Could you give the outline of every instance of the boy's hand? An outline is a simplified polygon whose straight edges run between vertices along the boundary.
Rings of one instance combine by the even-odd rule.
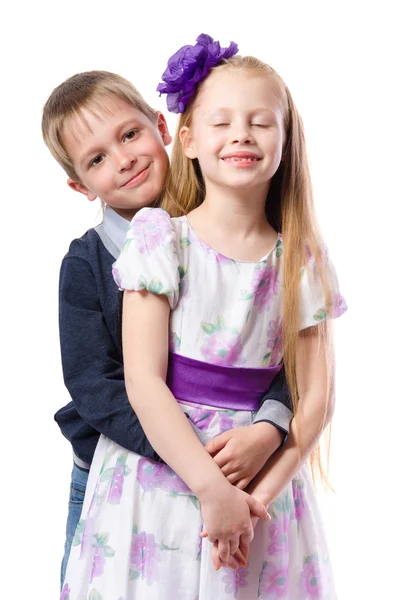
[[[283,441],[282,433],[272,424],[265,422],[260,422],[249,426],[229,430],[209,441],[205,446],[230,483],[241,489],[245,489],[250,482],[254,478],[270,457],[279,447]]]

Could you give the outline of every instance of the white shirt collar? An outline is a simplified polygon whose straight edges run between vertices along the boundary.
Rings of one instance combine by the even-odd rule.
[[[130,225],[130,221],[122,217],[117,213],[108,205],[105,208],[104,214],[103,225],[106,233],[110,239],[120,252],[122,250],[129,225]]]

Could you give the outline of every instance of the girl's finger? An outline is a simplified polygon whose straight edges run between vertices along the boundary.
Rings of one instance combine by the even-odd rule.
[[[220,569],[222,565],[222,564],[219,558],[218,547],[218,543],[217,541],[213,544],[212,551],[212,559],[214,568],[216,571]]]
[[[244,560],[248,563],[249,551],[249,544],[245,544],[240,540],[239,552],[240,552]]]
[[[228,562],[230,555],[230,543],[227,539],[227,541],[222,540],[218,540],[218,552],[219,558],[222,563],[224,563]]]
[[[259,502],[251,496],[247,495],[246,499],[250,509],[251,513],[255,516],[265,521],[270,520],[271,518],[265,506]]]
[[[221,566],[232,568],[233,570],[237,570],[241,566],[234,556],[230,555],[228,564],[227,565],[223,565]]]
[[[238,548],[233,557],[235,558],[235,559],[241,567],[246,567],[248,563],[246,558],[240,548]]]

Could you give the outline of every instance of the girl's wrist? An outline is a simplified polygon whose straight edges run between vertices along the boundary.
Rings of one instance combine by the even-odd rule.
[[[215,498],[218,502],[220,497],[223,493],[227,494],[232,486],[225,477],[224,477],[222,473],[220,477],[216,477],[211,480],[206,481],[203,486],[202,483],[194,492],[197,497],[201,503],[212,502]]]
[[[263,487],[261,490],[260,484],[250,495],[267,508],[271,503],[273,499],[267,489]]]

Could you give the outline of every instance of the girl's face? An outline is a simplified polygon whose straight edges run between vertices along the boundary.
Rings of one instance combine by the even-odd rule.
[[[169,163],[165,147],[171,140],[164,118],[159,114],[158,123],[153,123],[148,117],[125,101],[115,96],[111,96],[104,101],[101,109],[81,109],[81,120],[74,116],[67,122],[62,136],[64,144],[80,181],[68,180],[69,184],[72,188],[85,194],[90,201],[98,197],[124,217],[129,218],[139,209],[153,202],[159,195],[163,187]]]
[[[204,82],[193,109],[193,117],[191,127],[181,127],[180,137],[186,154],[190,158],[198,158],[208,192],[216,188],[231,188],[243,191],[259,190],[267,191],[270,180],[277,170],[281,160],[285,136],[282,111],[275,84],[267,76],[226,67],[216,69]]]

